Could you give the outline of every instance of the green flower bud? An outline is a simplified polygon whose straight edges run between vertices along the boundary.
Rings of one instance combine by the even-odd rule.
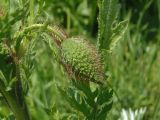
[[[69,73],[74,74],[74,76],[78,79],[86,81],[92,81],[100,84],[101,83],[103,82],[104,78],[104,69],[102,64],[102,60],[100,55],[98,51],[95,46],[90,43],[82,38],[69,38],[67,39],[61,43],[61,47],[62,61],[69,72]]]

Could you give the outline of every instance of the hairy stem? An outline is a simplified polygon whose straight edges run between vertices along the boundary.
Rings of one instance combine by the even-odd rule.
[[[21,82],[22,80],[20,72],[20,66],[19,59],[16,55],[13,55],[14,62],[16,66],[16,76],[17,80],[15,86],[15,98],[11,100],[7,97],[5,97],[8,102],[9,106],[11,106],[12,110],[15,115],[17,119],[18,120],[30,120],[30,118],[26,103],[24,98],[22,84]],[[66,37],[60,29],[56,26],[54,26],[52,27],[45,24],[33,24],[33,25],[23,28],[20,32],[16,33],[13,39],[17,40],[16,41],[16,50],[18,50],[20,44],[23,37],[24,35],[25,37],[26,33],[41,30],[45,32],[47,32],[51,34],[58,39],[55,40],[56,43],[61,43]],[[11,102],[15,100],[15,103],[13,103]],[[11,52],[10,50],[11,54],[13,54],[12,50]],[[16,107],[12,107],[13,104]],[[21,118],[18,118],[19,117]]]
[[[33,30],[37,30],[41,29],[45,31],[53,34],[57,36],[62,40],[66,39],[65,38],[64,34],[58,30],[56,26],[54,26],[52,27],[45,24],[33,24],[33,25],[26,27],[25,27],[22,31],[18,32],[19,33],[15,35],[15,38],[18,38],[19,36],[23,36],[23,34],[29,32]]]
[[[19,104],[21,110],[24,118],[22,119],[25,120],[30,120],[30,117],[26,103],[23,93],[22,80],[20,70],[20,64],[17,58],[18,57],[15,57],[15,61],[14,59],[16,66],[16,76],[17,80],[15,86],[15,92],[17,104]]]
[[[26,113],[24,113],[23,109],[17,102],[15,98],[15,96],[11,95],[13,94],[8,91],[6,91],[4,86],[1,81],[0,79],[0,91],[5,99],[9,107],[12,111],[14,114],[16,118],[16,120],[30,120],[26,118]]]
[[[6,91],[5,88],[6,88],[4,84],[3,84],[0,79],[0,91],[5,99],[9,107],[14,114],[16,119],[17,120],[30,120],[30,116],[28,110],[25,99],[24,98],[22,85],[21,81],[22,82],[20,70],[20,65],[18,57],[17,57],[15,52],[13,50],[7,42],[6,44],[7,48],[14,61],[14,63],[16,67],[16,79],[13,89],[10,91]]]

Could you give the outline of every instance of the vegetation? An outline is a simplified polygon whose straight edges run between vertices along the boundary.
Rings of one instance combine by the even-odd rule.
[[[138,120],[158,120],[160,117],[160,94],[159,90],[160,84],[160,63],[159,65],[160,57],[159,47],[160,45],[160,0],[75,0],[1,0],[0,7],[0,119],[5,120],[78,120],[84,119],[91,120],[127,120],[131,119]]]

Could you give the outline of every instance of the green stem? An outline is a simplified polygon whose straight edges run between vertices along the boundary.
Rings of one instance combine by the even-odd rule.
[[[14,85],[13,83],[13,89],[11,91],[7,91],[5,90],[6,88],[5,86],[1,81],[0,79],[0,91],[4,97],[8,105],[15,116],[16,120],[30,120],[30,116],[28,110],[25,99],[24,98],[22,85],[21,81],[20,66],[19,60],[15,53],[14,52],[11,48],[9,44],[6,44],[7,47],[14,61],[14,63],[16,67],[16,81]]]
[[[45,24],[33,24],[33,25],[26,27],[21,31],[17,33],[19,34],[16,34],[14,38],[17,38],[24,35],[24,33],[25,33],[29,32],[33,30],[36,30],[39,29],[37,30],[42,29],[43,30],[44,28],[44,30],[57,36],[62,40],[66,39],[66,36],[60,31],[59,31],[57,26],[54,26],[52,27]]]
[[[5,93],[4,95],[5,97],[8,102],[8,103],[11,107],[17,119],[18,120],[30,120],[30,119],[26,103],[25,102],[25,98],[24,100],[22,85],[21,83],[22,79],[21,81],[20,70],[20,65],[19,60],[15,55],[14,60],[16,67],[16,77],[17,79],[15,87],[15,99],[10,100],[10,98],[8,98]],[[19,47],[22,39],[26,34],[26,33],[35,31],[36,30],[40,30],[51,33],[54,36],[59,38],[54,41],[57,43],[61,43],[65,38],[66,40],[66,37],[64,33],[56,26],[51,27],[46,24],[33,24],[33,25],[26,27],[16,34],[15,35],[13,39],[17,40],[16,41],[16,49],[17,51]],[[11,102],[13,101],[15,100],[15,102],[13,103]],[[12,105],[13,105],[15,106],[13,108]],[[6,93],[4,91],[2,92]],[[21,118],[18,118],[19,117]]]
[[[35,8],[34,10],[34,0],[30,0],[29,7],[30,17],[29,15],[30,20],[30,24],[34,24],[33,23],[35,17],[34,14],[35,16],[34,12]]]
[[[18,105],[19,105],[23,115],[25,115],[22,117],[25,117],[21,120],[30,120],[30,117],[26,103],[23,93],[22,80],[20,70],[20,65],[19,61],[17,57],[15,57],[14,62],[15,60],[16,70],[16,76],[17,80],[15,86],[15,92],[16,98],[15,96]]]
[[[5,91],[5,87],[3,84],[2,85],[0,80],[0,91],[3,95],[7,102],[7,103],[14,114],[16,118],[16,120],[30,120],[30,118],[27,107],[26,103],[24,98],[22,85],[21,81],[20,70],[20,65],[19,60],[16,56],[12,55],[15,56],[13,57],[16,67],[16,76],[17,80],[15,84],[15,89],[10,92]],[[17,40],[16,43],[16,47],[19,47],[20,44],[22,39],[21,39],[25,34],[29,32],[33,32],[33,30],[43,30],[50,33],[55,36],[59,38],[58,41],[55,40],[55,42],[57,42],[61,43],[65,38],[66,40],[66,36],[59,30],[57,26],[51,27],[45,24],[33,24],[33,25],[26,27],[16,34],[15,35],[13,39]],[[11,54],[13,54],[13,51],[11,50],[10,49]]]
[[[26,118],[26,113],[24,113],[23,108],[19,105],[14,97],[9,91],[5,91],[5,88],[0,79],[0,91],[5,99],[10,108],[14,114],[16,118],[16,120],[29,120],[27,119]]]
[[[71,25],[71,21],[70,10],[68,9],[66,9],[67,19],[67,29],[69,33],[70,31]]]

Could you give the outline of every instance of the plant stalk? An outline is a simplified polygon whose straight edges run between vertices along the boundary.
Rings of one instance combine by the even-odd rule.
[[[52,27],[45,24],[35,24],[31,25],[27,27],[26,27],[21,31],[17,33],[14,37],[15,38],[17,38],[24,35],[24,33],[25,33],[29,32],[33,30],[37,30],[38,28],[38,30],[42,29],[43,31],[43,29],[48,32],[53,34],[60,38],[62,40],[66,39],[66,36],[60,31],[59,30],[57,26],[54,26]]]
[[[16,120],[31,120],[27,118],[26,115],[26,114],[23,109],[25,109],[23,107],[18,104],[16,100],[14,95],[10,92],[5,90],[5,88],[0,79],[0,91],[5,99],[9,107],[15,116]]]
[[[22,80],[20,70],[20,65],[18,57],[16,57],[15,55],[14,60],[16,67],[16,76],[17,80],[15,86],[15,92],[16,98],[15,96],[18,105],[19,105],[22,112],[23,118],[22,120],[30,120],[30,117],[26,103],[23,93]]]
[[[16,53],[14,53],[12,49],[11,49],[9,44],[6,44],[10,54],[11,54],[12,57],[14,61],[14,63],[16,67],[16,80],[14,85],[13,83],[13,89],[10,91],[6,91],[6,87],[5,86],[1,81],[0,79],[0,91],[5,99],[9,107],[15,116],[16,120],[30,120],[30,117],[26,103],[23,93],[23,91],[20,71],[20,65],[18,57],[17,58]]]

